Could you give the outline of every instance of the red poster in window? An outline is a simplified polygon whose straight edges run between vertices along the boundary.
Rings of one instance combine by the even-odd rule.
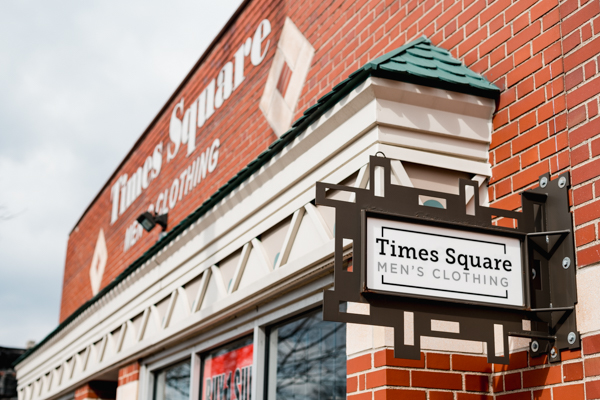
[[[251,396],[253,349],[253,343],[233,350],[229,350],[225,349],[217,352],[207,357],[204,361],[203,376],[203,383],[202,400],[250,400]]]

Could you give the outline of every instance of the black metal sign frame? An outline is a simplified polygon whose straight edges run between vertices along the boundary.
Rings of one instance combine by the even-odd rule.
[[[508,364],[508,336],[532,338],[530,349],[533,356],[548,354],[551,362],[560,361],[560,350],[580,348],[580,340],[574,309],[577,299],[576,290],[573,233],[568,194],[570,183],[568,172],[553,180],[547,174],[540,177],[539,187],[522,192],[522,212],[480,206],[478,182],[460,179],[458,195],[391,184],[391,159],[371,156],[370,161],[370,189],[364,189],[318,182],[316,186],[316,204],[335,207],[335,237],[334,288],[324,292],[324,320],[390,327],[394,328],[395,358],[420,359],[420,336],[426,336],[487,342],[488,362]],[[365,290],[365,216],[372,213],[387,218],[520,238],[522,255],[524,306],[519,307],[463,301],[380,293]],[[458,332],[442,332],[431,326],[433,319],[458,323]],[[368,315],[348,312],[345,306],[349,303],[361,303],[370,305]],[[412,313],[413,342],[405,342],[405,313]],[[352,269],[344,259],[344,239],[352,241]],[[508,218],[517,222],[514,229],[497,226],[492,222],[498,218]],[[420,197],[440,199],[444,204],[443,208],[430,207],[419,201]],[[495,354],[498,326],[501,326],[503,354]],[[335,199],[332,194],[339,191],[351,193],[351,201]],[[467,210],[467,190],[473,195],[474,208]],[[523,320],[530,320],[530,330],[524,330]],[[382,179],[375,179],[376,172]]]

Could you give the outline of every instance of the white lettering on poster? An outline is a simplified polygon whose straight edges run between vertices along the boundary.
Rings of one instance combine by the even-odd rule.
[[[252,365],[235,369],[234,373],[231,372],[219,374],[206,379],[205,383],[204,398],[210,400],[223,400],[227,399],[236,400],[250,400],[251,398],[252,370],[253,366]]]
[[[514,306],[524,306],[520,240],[516,238],[396,221],[367,217],[367,239],[366,272],[368,289],[395,293]]]

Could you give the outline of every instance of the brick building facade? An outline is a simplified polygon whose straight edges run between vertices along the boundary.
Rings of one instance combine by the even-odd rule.
[[[582,350],[564,350],[559,363],[550,363],[547,357],[530,357],[527,340],[512,338],[510,366],[487,363],[485,346],[453,340],[424,342],[421,361],[394,359],[389,328],[346,326],[344,393],[349,399],[600,399],[600,310],[596,286],[600,281],[599,202],[600,136],[598,105],[600,90],[600,3],[596,0],[329,1],[290,2],[250,0],[244,2],[149,126],[80,219],[69,237],[59,327],[20,360],[18,365],[20,400],[69,398],[168,399],[182,382],[190,387],[184,396],[215,398],[200,374],[222,354],[240,355],[249,344],[226,347],[234,340],[253,337],[252,380],[242,373],[254,398],[274,398],[285,390],[270,381],[273,368],[266,349],[287,326],[281,322],[320,307],[322,290],[331,287],[333,226],[331,212],[314,203],[314,183],[321,180],[367,188],[368,156],[380,151],[402,163],[398,183],[451,192],[458,178],[478,179],[492,207],[520,211],[521,191],[538,186],[539,175],[570,172],[578,296],[577,315]],[[399,86],[375,75],[346,93],[342,82],[371,61],[423,36],[501,90],[493,107],[468,90],[443,88],[401,75],[390,78],[409,86]],[[436,121],[438,108],[471,126],[471,105],[490,109],[477,117],[480,138],[465,128],[438,128],[398,116],[411,107]],[[134,219],[145,211],[168,212],[168,234],[159,241],[160,228],[144,233]],[[510,220],[499,218],[497,225],[512,227]],[[366,109],[376,102],[379,106],[368,117]],[[461,107],[445,104],[443,98],[450,98]],[[240,371],[249,366],[240,360]]]

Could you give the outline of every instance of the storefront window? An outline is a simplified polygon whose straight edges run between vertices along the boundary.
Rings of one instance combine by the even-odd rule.
[[[210,352],[203,357],[202,384],[202,400],[251,400],[253,350],[253,337],[248,337],[229,344]]]
[[[283,399],[294,399],[329,400],[346,398],[346,324],[322,321],[322,312],[318,310],[273,328],[269,335],[268,400]]]
[[[155,381],[154,400],[189,400],[190,384],[190,360],[166,368],[155,375]]]

